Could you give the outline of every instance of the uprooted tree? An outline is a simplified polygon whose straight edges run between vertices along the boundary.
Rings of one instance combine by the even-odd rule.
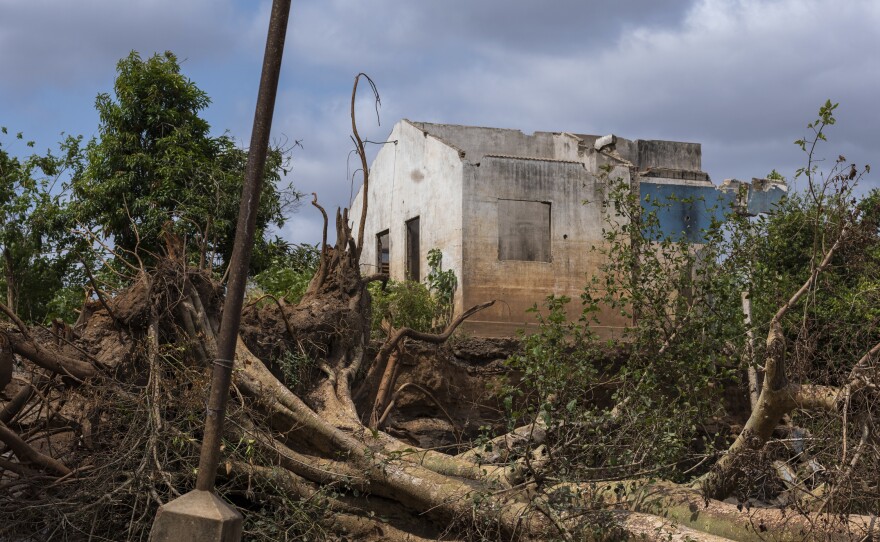
[[[725,454],[705,449],[696,482],[680,473],[674,481],[657,481],[669,469],[644,468],[655,434],[627,447],[644,451],[640,464],[608,466],[594,448],[566,464],[564,456],[610,434],[625,434],[634,413],[647,412],[645,389],[664,394],[674,378],[685,378],[688,368],[662,370],[649,359],[665,360],[713,329],[712,303],[698,304],[699,290],[675,297],[678,308],[644,302],[638,321],[649,321],[652,307],[663,326],[644,329],[620,355],[649,363],[614,380],[607,407],[586,407],[564,386],[580,377],[601,378],[614,370],[584,370],[592,358],[573,354],[573,346],[593,347],[597,341],[550,317],[543,336],[521,358],[522,368],[538,359],[575,366],[526,370],[519,385],[530,391],[524,397],[511,395],[510,409],[521,407],[509,432],[454,447],[452,453],[415,446],[383,430],[389,410],[394,408],[396,374],[408,340],[442,343],[464,319],[489,304],[469,308],[438,334],[386,327],[384,342],[371,348],[369,283],[388,279],[384,275],[361,276],[359,265],[368,205],[369,169],[353,111],[359,75],[352,96],[352,129],[363,172],[363,210],[355,235],[345,209],[335,213],[335,242],[328,242],[328,214],[314,201],[326,221],[318,269],[299,303],[251,303],[243,314],[243,331],[238,343],[218,491],[244,510],[248,537],[271,540],[346,537],[350,539],[619,539],[627,535],[704,540],[861,539],[877,529],[867,510],[877,502],[876,480],[865,476],[865,464],[876,464],[873,412],[878,347],[866,349],[857,361],[844,359],[865,337],[836,351],[849,377],[815,384],[794,377],[792,347],[809,338],[792,331],[790,315],[816,294],[835,259],[870,233],[870,224],[849,207],[820,229],[831,236],[815,243],[804,280],[788,293],[768,321],[766,348],[753,348],[753,359],[743,355],[745,341],[720,342],[763,377],[747,422]],[[166,230],[163,256],[148,266],[128,257],[115,272],[127,275],[127,285],[110,296],[96,285],[96,298],[86,302],[75,325],[47,329],[25,323],[9,306],[0,306],[10,323],[0,331],[0,366],[21,362],[0,413],[0,537],[13,533],[24,539],[139,539],[145,536],[157,506],[192,488],[210,361],[214,359],[224,285],[206,269],[191,265],[184,239]],[[736,493],[738,478],[782,426],[788,431],[788,440],[806,442],[792,416],[797,409],[823,408],[861,432],[845,437],[838,476],[825,479],[825,494],[816,496],[795,474],[789,482],[814,498],[799,508],[748,508],[719,500]],[[834,496],[851,484],[857,471],[869,489],[859,495],[870,502],[849,508]],[[720,360],[706,360],[699,378],[716,369],[732,373]],[[632,305],[634,297],[619,295],[620,306]],[[682,386],[697,395],[701,385]],[[757,306],[755,321],[768,308]]]

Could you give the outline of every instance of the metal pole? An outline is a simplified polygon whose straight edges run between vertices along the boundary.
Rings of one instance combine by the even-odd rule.
[[[196,488],[203,491],[213,491],[218,465],[226,407],[241,316],[244,294],[253,245],[256,220],[269,140],[291,0],[274,0],[272,7],[256,108],[233,251],[229,265],[229,279],[218,339],[218,358],[214,362],[211,389],[206,414],[204,436],[201,449]]]

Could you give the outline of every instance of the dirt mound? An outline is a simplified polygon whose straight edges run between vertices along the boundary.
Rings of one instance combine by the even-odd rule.
[[[482,432],[497,432],[504,428],[504,417],[497,390],[506,379],[507,370],[502,363],[519,348],[519,342],[514,339],[479,339],[467,338],[453,341],[449,344],[437,345],[414,341],[408,342],[400,361],[401,366],[394,398],[395,406],[389,415],[388,431],[395,436],[423,448],[456,447],[467,443]]]

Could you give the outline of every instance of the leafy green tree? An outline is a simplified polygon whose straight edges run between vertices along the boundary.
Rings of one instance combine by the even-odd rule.
[[[0,278],[5,296],[4,302],[27,321],[42,321],[55,315],[52,309],[52,302],[56,293],[76,282],[73,255],[59,249],[50,239],[54,227],[53,218],[59,208],[59,197],[51,195],[50,186],[65,168],[67,158],[32,153],[23,157],[16,156],[11,148],[0,139],[0,245],[3,254],[0,262],[3,272]],[[33,142],[25,142],[22,133],[17,133],[13,141],[25,143],[26,148],[33,148]],[[74,287],[71,291],[82,302],[82,292]],[[4,126],[0,131],[5,136],[8,132]]]
[[[442,252],[435,248],[428,251],[427,257],[428,273],[424,283],[409,280],[401,281],[390,280],[385,284],[374,282],[369,287],[372,303],[372,330],[378,337],[384,333],[382,323],[384,319],[395,329],[406,327],[423,332],[440,333],[451,323],[454,309],[454,296],[457,286],[457,279],[453,270],[442,270]]]
[[[110,238],[116,248],[148,259],[160,253],[163,246],[163,231],[168,230],[183,239],[202,265],[225,261],[230,257],[247,154],[228,136],[212,137],[209,125],[200,115],[210,102],[208,95],[182,74],[176,56],[169,52],[143,60],[135,51],[118,63],[113,97],[105,93],[97,96],[96,105],[100,118],[99,135],[82,149],[84,164],[73,176],[71,208],[73,220],[99,237]],[[285,153],[276,148],[268,159],[257,222],[259,243],[263,243],[263,233],[270,224],[283,225],[283,209],[297,198],[292,190],[279,191],[276,185],[285,169]]]
[[[454,309],[454,296],[457,286],[457,278],[453,270],[442,270],[442,252],[436,248],[430,249],[427,256],[428,266],[428,273],[426,279],[426,283],[435,301],[436,306],[435,310],[436,314],[434,325],[437,330],[445,328],[452,320]]]
[[[674,201],[642,200],[630,190],[629,180],[610,178],[607,207],[611,211],[604,230],[604,243],[596,248],[606,262],[582,294],[583,312],[577,323],[566,320],[567,298],[548,298],[545,311],[537,312],[538,333],[524,337],[522,352],[509,359],[509,366],[522,376],[519,384],[506,390],[505,402],[516,424],[537,418],[547,429],[551,447],[562,451],[551,456],[549,470],[558,469],[573,479],[624,477],[647,471],[675,479],[701,459],[697,453],[709,446],[704,441],[715,437],[700,424],[723,413],[723,385],[735,383],[740,373],[744,326],[739,304],[743,278],[736,268],[735,247],[726,225],[716,220],[702,234],[705,241],[696,247],[685,238],[662,231],[659,214]],[[619,339],[602,342],[591,327],[609,317],[618,322],[621,316],[630,322]],[[655,442],[649,446],[643,436],[651,435]]]
[[[756,226],[757,233],[752,247],[755,324],[766,326],[773,314],[801,284],[805,282],[833,243],[840,237],[842,242],[798,311],[790,311],[781,323],[787,341],[793,345],[788,377],[801,382],[824,382],[834,385],[844,383],[848,377],[850,361],[860,358],[867,346],[880,341],[880,209],[880,191],[875,189],[861,198],[853,194],[854,184],[863,174],[841,156],[819,182],[813,182],[814,189],[792,194],[782,205],[779,212],[761,219]],[[764,343],[757,343],[756,348],[759,358],[763,355]]]

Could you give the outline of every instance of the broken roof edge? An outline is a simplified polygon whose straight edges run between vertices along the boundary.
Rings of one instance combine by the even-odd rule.
[[[438,135],[430,133],[429,131],[425,129],[423,125],[428,124],[434,125],[435,124],[443,126],[458,126],[460,125],[446,125],[434,123],[429,123],[417,121],[413,121],[404,117],[397,124],[405,123],[422,132],[427,137],[431,137],[443,144],[454,150],[458,153],[460,159],[464,159],[466,155],[466,151],[450,142]],[[467,126],[462,126],[460,127],[467,128]]]
[[[435,126],[452,128],[471,129],[477,129],[503,131],[517,133],[527,137],[531,137],[539,133],[560,133],[558,132],[552,132],[536,131],[529,134],[525,133],[523,130],[515,128],[501,128],[493,126],[483,126],[433,122],[421,121],[413,121],[409,119],[402,119],[424,131],[428,131],[426,127]],[[435,137],[440,137],[435,135]]]
[[[600,138],[604,134],[589,134],[576,132],[564,131],[535,130],[531,132],[526,132],[521,129],[513,128],[504,128],[493,126],[471,125],[422,121],[415,121],[405,118],[400,119],[433,137],[443,140],[443,137],[429,131],[432,126],[471,130],[491,130],[519,134],[525,137],[534,137],[540,135],[552,135],[565,136],[586,141]],[[703,146],[701,142],[666,139],[647,139],[643,138],[631,139],[612,133],[612,135],[617,139],[629,142],[636,143],[644,141],[649,143],[656,142],[672,143]]]
[[[415,121],[404,118],[403,121],[423,132],[426,136],[430,136],[459,151],[465,156],[468,152],[449,140],[447,136],[438,133],[433,128],[450,129],[464,131],[477,131],[481,130],[490,131],[529,138],[534,138],[542,136],[557,136],[568,137],[581,142],[591,141],[601,136],[596,135],[578,134],[573,132],[536,130],[529,133],[517,128],[503,128],[491,126],[466,125],[462,124]],[[497,153],[485,153],[480,156],[486,156],[490,154],[513,156],[512,154],[495,152]],[[632,141],[621,137],[620,139],[626,141]]]
[[[566,131],[535,130],[531,132],[526,132],[521,129],[513,128],[504,128],[493,126],[472,125],[419,121],[403,118],[402,120],[427,133],[432,136],[442,140],[444,138],[431,132],[429,128],[434,126],[470,130],[489,130],[519,134],[525,137],[534,137],[540,135],[552,135],[569,137],[583,141],[600,138],[602,136],[598,134],[588,134]],[[616,138],[625,141],[633,142],[637,141],[614,134]],[[665,140],[645,140],[648,141],[666,141],[677,143],[679,141]]]
[[[582,167],[586,167],[583,161],[569,160],[543,157],[521,156],[517,155],[495,154],[484,154],[483,158],[507,159],[529,161],[539,161],[570,164],[578,165]]]
[[[430,137],[447,148],[457,153],[460,161],[475,164],[479,163],[483,158],[492,156],[514,159],[583,163],[587,170],[595,166],[588,155],[597,152],[601,153],[604,148],[617,149],[621,154],[620,159],[630,162],[644,172],[659,168],[684,173],[655,174],[651,176],[694,181],[711,179],[701,168],[702,143],[655,139],[627,139],[616,134],[596,135],[562,131],[535,131],[529,134],[520,129],[415,121],[404,118],[399,121],[395,128],[401,125],[409,127],[426,137]],[[601,141],[606,141],[600,149],[594,148]]]

